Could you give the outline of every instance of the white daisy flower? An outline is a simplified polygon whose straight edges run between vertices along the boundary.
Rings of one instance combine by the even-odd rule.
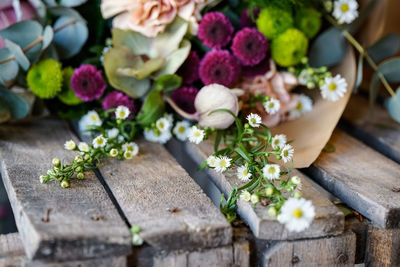
[[[111,128],[113,129],[107,130],[107,137],[113,139],[111,138],[116,138],[118,136],[119,132],[120,131],[116,128]]]
[[[310,226],[315,216],[315,210],[312,202],[304,199],[289,198],[284,204],[281,209],[278,217],[278,221],[283,224],[285,224],[286,228],[291,232],[300,232],[304,230]]]
[[[251,196],[250,192],[246,191],[242,192],[240,195],[240,199],[241,199],[247,202],[250,201],[251,197]]]
[[[311,76],[308,72],[307,69],[303,69],[300,73],[298,77],[298,81],[300,85],[307,86],[308,82],[310,81],[312,77]]]
[[[130,110],[125,106],[118,106],[116,109],[115,114],[117,119],[121,119],[123,120],[127,118],[130,114]]]
[[[354,21],[358,16],[358,4],[356,0],[338,0],[334,2],[334,6],[333,15],[338,21],[341,24],[346,23],[348,24]]]
[[[114,148],[112,149],[111,149],[109,153],[111,157],[115,157],[118,156],[118,150]]]
[[[263,171],[263,176],[268,179],[270,180],[274,180],[279,178],[280,176],[280,166],[276,164],[268,164],[264,166]]]
[[[287,138],[286,135],[282,134],[279,134],[274,136],[271,141],[271,146],[272,144],[273,149],[279,149],[283,147],[286,143],[287,142]]]
[[[285,144],[281,150],[281,154],[280,155],[285,164],[286,163],[292,160],[294,152],[294,148],[289,144]]]
[[[98,136],[94,139],[92,143],[94,148],[100,148],[105,146],[107,142],[107,140],[102,136],[104,135],[100,135]]]
[[[302,184],[301,183],[301,178],[298,176],[295,176],[291,177],[291,182],[296,185]]]
[[[89,146],[88,144],[84,142],[80,142],[78,146],[78,149],[82,152],[89,152]]]
[[[64,145],[64,148],[68,150],[74,150],[76,147],[76,145],[74,141],[72,140],[68,140],[70,141],[66,141]]]
[[[252,194],[250,198],[251,203],[255,205],[256,204],[259,202],[259,196],[256,194]]]
[[[117,139],[119,143],[121,143],[125,141],[125,138],[121,135],[119,135]]]
[[[223,157],[218,157],[216,160],[216,165],[215,169],[217,172],[221,172],[221,173],[227,170],[231,165],[231,160],[230,158],[226,156],[221,156]]]
[[[170,131],[169,130],[167,131],[162,132],[157,136],[156,137],[156,142],[163,144],[167,143],[172,137],[172,135]]]
[[[179,121],[181,122],[177,122],[173,130],[173,132],[178,139],[182,141],[186,141],[187,138],[190,125],[190,123],[186,121]]]
[[[293,110],[290,111],[289,117],[290,119],[294,119],[299,117],[302,115],[311,111],[313,107],[312,104],[313,104],[311,98],[303,94],[300,94],[298,97],[298,102],[296,106]]]
[[[159,119],[156,122],[156,128],[162,133],[166,131],[169,131],[171,126],[170,122],[167,118],[163,117]]]
[[[172,127],[174,121],[173,116],[174,115],[170,114],[165,113],[164,116],[169,122],[169,123]]]
[[[129,142],[131,143],[127,143],[122,146],[122,149],[125,151],[130,151],[132,154],[132,156],[136,156],[138,154],[139,150],[139,146],[134,142]]]
[[[257,114],[252,113],[248,115],[247,118],[248,121],[250,126],[256,128],[258,128],[260,125],[262,121],[260,116]]]
[[[130,151],[125,151],[124,154],[124,158],[127,159],[132,159],[133,157],[133,153]]]
[[[154,142],[158,142],[158,139],[153,129],[149,129],[151,130],[145,130],[144,132],[144,136],[147,141]]]
[[[202,130],[196,127],[197,126],[192,126],[189,130],[188,134],[188,138],[190,142],[197,144],[201,143],[203,140],[205,135],[204,130]]]
[[[264,107],[267,113],[272,115],[278,112],[280,108],[280,101],[276,99],[272,98],[270,100],[265,102],[264,105]]]
[[[215,168],[217,163],[217,159],[214,155],[210,155],[207,159],[206,162],[207,160],[207,165],[212,168]]]
[[[342,78],[339,74],[334,77],[326,77],[324,83],[324,84],[321,88],[321,94],[324,99],[327,99],[331,101],[336,101],[343,97],[347,90],[347,84],[346,79]]]
[[[89,111],[88,113],[81,118],[78,124],[79,124],[79,128],[81,133],[84,135],[90,135],[89,130],[91,130],[92,126],[100,126],[102,125],[102,121],[96,111]]]
[[[251,177],[252,175],[248,170],[247,166],[243,165],[238,168],[237,169],[237,175],[240,180],[244,181],[248,181]]]

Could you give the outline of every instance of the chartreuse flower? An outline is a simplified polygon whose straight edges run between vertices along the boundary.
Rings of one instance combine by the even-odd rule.
[[[27,82],[29,87],[34,94],[39,97],[46,99],[51,98],[55,96],[60,92],[62,88],[63,80],[62,65],[58,61],[51,59],[45,59],[34,65],[29,71],[27,75]]]
[[[77,97],[75,93],[72,89],[70,84],[71,78],[74,72],[74,70],[72,67],[68,67],[63,69],[63,84],[61,93],[57,94],[60,101],[68,105],[77,105],[83,102],[80,98]]]
[[[272,56],[276,63],[283,67],[293,66],[301,62],[302,58],[306,56],[308,45],[308,40],[305,34],[298,30],[299,29],[290,28],[273,40],[271,48]]]
[[[261,10],[256,22],[258,30],[262,33],[269,39],[273,39],[277,37],[277,36],[293,26],[293,19],[290,13],[285,10],[275,7],[271,6]]]
[[[298,11],[296,12],[295,19],[295,26],[303,32],[308,38],[312,38],[317,34],[321,27],[322,21],[321,17],[321,13],[316,10],[316,9],[310,7],[308,8],[302,8]]]

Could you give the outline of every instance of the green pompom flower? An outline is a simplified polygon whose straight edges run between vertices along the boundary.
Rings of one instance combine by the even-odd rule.
[[[47,99],[56,96],[58,92],[60,92],[62,88],[63,75],[62,72],[62,65],[58,61],[51,59],[45,59],[34,65],[29,71],[27,77],[27,82],[29,87],[34,94],[39,97]]]
[[[303,8],[296,12],[295,21],[295,26],[303,32],[308,38],[312,38],[317,34],[321,27],[322,22],[321,17],[321,13],[316,10],[317,9],[311,8]]]
[[[70,81],[72,76],[74,72],[74,70],[72,67],[68,67],[63,69],[63,85],[61,93],[59,94],[58,95],[59,100],[68,105],[77,105],[83,102],[80,98],[77,97],[75,93],[72,89],[70,85]]]
[[[290,13],[282,9],[275,7],[271,6],[261,10],[259,16],[256,21],[257,27],[260,32],[264,34],[267,38],[272,40],[289,28],[293,27],[293,19]]]
[[[293,66],[301,62],[301,59],[306,56],[308,45],[308,40],[306,36],[300,31],[298,29],[290,28],[283,33],[278,36],[272,43],[271,47],[272,57],[278,65],[285,67]]]

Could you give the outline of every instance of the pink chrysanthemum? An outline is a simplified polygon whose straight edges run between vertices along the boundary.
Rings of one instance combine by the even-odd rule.
[[[106,95],[102,102],[103,111],[104,110],[106,110],[120,106],[120,105],[125,106],[134,114],[137,114],[138,110],[136,106],[135,105],[134,100],[132,99],[128,96],[122,93],[117,91],[114,91]]]
[[[231,55],[228,51],[224,50],[214,50],[207,53],[201,61],[199,70],[200,78],[205,85],[208,85],[214,83],[220,84],[228,87],[232,85],[238,77],[240,70],[240,66],[236,58]]]
[[[199,38],[206,46],[214,48],[221,48],[228,44],[231,40],[234,29],[231,23],[227,17],[223,14],[219,12],[208,12],[203,18],[199,26],[198,35]]]
[[[233,53],[240,61],[244,66],[254,66],[260,63],[266,56],[268,48],[268,44],[267,40],[263,34],[254,28],[245,28],[238,32],[237,32],[233,40],[231,49]]]
[[[240,28],[251,27],[249,28],[256,27],[256,23],[252,20],[257,18],[259,14],[260,10],[258,8],[253,10],[245,9],[243,10],[240,17]],[[254,18],[251,17],[251,12],[253,12],[253,14]]]
[[[242,72],[245,76],[250,78],[253,77],[266,74],[270,69],[270,61],[269,57],[265,59],[258,64],[254,66],[248,66],[242,67]]]
[[[172,91],[171,98],[176,105],[183,110],[188,113],[192,114],[196,112],[196,110],[194,106],[195,99],[197,95],[198,91],[198,89],[192,86],[185,86]]]
[[[190,51],[189,55],[178,71],[177,74],[182,77],[182,80],[183,84],[190,84],[194,82],[199,79],[199,66],[200,60],[198,54],[194,51]]]
[[[74,73],[71,78],[71,87],[77,96],[85,102],[94,100],[100,98],[104,92],[106,88],[106,83],[103,78],[101,71],[97,70],[95,66],[83,64],[79,68],[75,69]]]

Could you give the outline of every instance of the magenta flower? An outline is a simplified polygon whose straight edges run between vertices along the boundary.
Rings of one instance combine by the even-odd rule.
[[[104,98],[102,102],[102,106],[103,110],[107,110],[113,108],[115,108],[122,105],[123,106],[127,107],[133,114],[137,114],[138,113],[138,109],[135,104],[133,99],[121,92],[115,91],[112,92],[107,94]]]
[[[97,70],[95,66],[91,65],[83,64],[79,68],[75,69],[74,73],[71,78],[71,87],[75,93],[77,97],[81,99],[86,102],[98,99],[101,97],[105,90],[107,85],[103,78],[101,71]]]
[[[178,75],[182,77],[182,80],[183,84],[190,84],[194,82],[199,79],[199,66],[200,60],[198,54],[194,51],[190,51],[189,55],[177,72]]]
[[[228,44],[231,40],[234,29],[231,23],[227,17],[223,14],[219,12],[208,12],[203,18],[199,26],[198,35],[199,38],[206,46],[214,48],[221,48]]]
[[[268,49],[268,44],[267,40],[263,34],[254,28],[245,28],[238,32],[237,32],[233,40],[231,49],[233,53],[240,61],[244,66],[254,66],[258,64],[266,57]]]
[[[240,66],[237,60],[228,51],[224,50],[214,50],[207,53],[201,61],[199,70],[200,78],[205,85],[208,85],[214,83],[220,84],[228,87],[232,85],[236,80],[240,72]]]
[[[194,106],[195,99],[198,93],[198,89],[192,86],[185,86],[172,91],[171,98],[176,105],[183,110],[188,113],[192,114],[196,112],[196,110]]]
[[[254,66],[246,66],[242,67],[242,73],[247,77],[254,77],[259,75],[263,75],[267,73],[271,68],[270,60],[269,57],[268,57],[258,64]]]

